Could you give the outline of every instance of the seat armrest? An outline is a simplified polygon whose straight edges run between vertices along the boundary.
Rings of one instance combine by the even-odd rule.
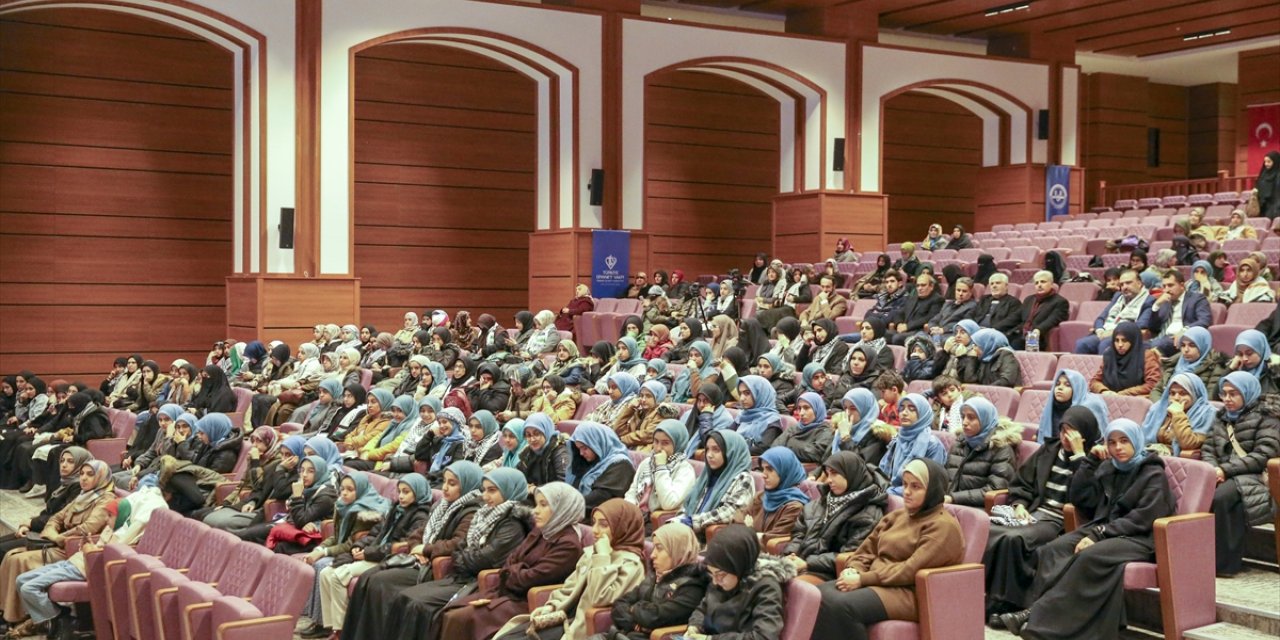
[[[440,556],[431,559],[432,574],[434,579],[439,580],[444,578],[452,571],[453,561],[451,556]]]
[[[284,638],[293,636],[296,618],[289,615],[275,615],[256,619],[230,622],[221,624],[216,631],[215,640],[260,640],[264,638]]]
[[[651,513],[650,520],[653,529],[655,530],[678,515],[679,511],[677,510],[659,510]]]
[[[1215,532],[1214,515],[1206,513],[1193,513],[1156,519],[1155,526],[1156,565],[1163,626],[1169,637],[1180,637],[1188,630],[1213,624],[1216,620],[1216,566],[1214,553],[1186,553],[1190,549],[1206,550],[1213,547]]]
[[[589,637],[597,634],[606,632],[612,626],[611,607],[593,607],[588,609],[585,617],[586,633]]]
[[[682,635],[688,629],[688,625],[683,625],[664,627],[653,630],[650,635],[650,640],[662,640],[671,638]]]
[[[792,539],[791,536],[774,536],[776,537],[766,538],[765,545],[766,552],[773,555],[781,555],[782,552]]]
[[[1008,504],[1008,489],[995,490],[984,492],[984,509],[989,516],[994,506]]]
[[[980,638],[984,637],[985,577],[983,565],[974,563],[920,570],[916,576],[916,588],[921,640],[942,640],[946,638]]]
[[[485,592],[496,592],[499,585],[499,581],[501,569],[488,569],[480,572],[477,577],[478,586],[480,591]]]
[[[1073,504],[1066,504],[1063,508],[1063,518],[1064,532],[1073,532],[1079,527],[1078,516],[1077,512]]]
[[[543,605],[547,602],[554,591],[560,588],[564,584],[556,584],[552,585],[545,585],[531,588],[527,594],[527,599],[530,611]]]

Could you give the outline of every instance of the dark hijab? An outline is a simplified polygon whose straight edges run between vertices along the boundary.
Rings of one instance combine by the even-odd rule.
[[[741,587],[743,579],[752,574],[760,554],[759,540],[754,529],[741,524],[730,524],[721,529],[713,539],[709,542],[704,556],[706,564],[739,578]],[[945,470],[942,474],[945,480]]]
[[[733,346],[724,351],[722,358],[730,363],[739,377],[750,374],[750,361],[746,353],[740,346]]]
[[[1129,350],[1124,356],[1117,353],[1113,346],[1103,354],[1103,383],[1110,389],[1117,392],[1142,384],[1144,379],[1145,350],[1140,329],[1132,320],[1118,324],[1113,335],[1125,337],[1132,344]]]
[[[839,451],[828,458],[822,465],[826,468],[832,470],[844,477],[847,482],[847,488],[844,495],[855,493],[873,485],[882,485],[868,467],[862,457],[854,451]]]
[[[1063,282],[1066,274],[1066,270],[1065,263],[1061,255],[1056,251],[1050,251],[1045,255],[1044,262],[1044,269],[1053,274],[1053,282],[1058,283]]]
[[[534,330],[535,326],[534,321],[534,314],[527,310],[523,310],[515,313],[515,319],[517,323],[518,334],[517,339],[518,342],[526,338],[528,333]]]
[[[1273,197],[1277,195],[1274,191],[1279,180],[1280,182],[1280,151],[1271,151],[1265,155],[1272,160],[1272,166],[1269,170],[1264,165],[1255,181],[1255,185],[1258,190],[1258,199],[1260,203],[1266,201],[1269,197]]]
[[[272,348],[270,354],[271,359],[276,363],[276,368],[280,367],[289,362],[289,361],[292,356],[292,352],[290,346],[284,343],[280,343]]]
[[[750,283],[758,283],[761,277],[769,265],[768,255],[762,252],[757,253],[748,277]],[[760,262],[757,266],[756,262]]]
[[[753,318],[742,320],[738,343],[751,362],[755,362],[771,349],[768,334],[764,330],[760,322]]]
[[[265,346],[260,340],[255,340],[248,343],[244,350],[244,357],[252,363],[258,363],[268,354]]]
[[[703,325],[698,319],[692,318],[685,318],[682,323],[689,328],[688,335],[682,336],[681,341],[682,346],[690,344],[694,341],[702,338],[703,334]]]
[[[1088,408],[1082,405],[1067,408],[1059,422],[1059,433],[1062,425],[1068,425],[1081,435],[1086,449],[1098,444],[1101,438],[1101,434],[1096,415]]]
[[[987,285],[991,276],[997,273],[997,267],[994,259],[992,255],[983,253],[979,256],[977,262],[977,270],[974,279],[975,283],[980,284]]]
[[[201,384],[201,388],[192,401],[192,405],[207,412],[214,412],[229,413],[234,411],[237,404],[236,396],[229,385],[224,371],[216,365],[207,365],[203,370],[207,377]]]
[[[625,317],[620,327],[618,339],[628,336],[627,327],[633,325],[639,328],[637,340],[640,341],[644,336],[644,321],[640,316],[634,315],[630,315]]]
[[[432,333],[429,329],[419,329],[412,335],[422,347],[430,347],[433,343],[431,339]]]
[[[801,327],[798,319],[790,317],[785,317],[780,319],[775,327],[777,331],[780,335],[786,336],[789,340],[793,341],[801,334]]]
[[[954,292],[956,283],[963,275],[961,268],[955,264],[949,264],[943,267],[943,276],[947,284],[947,289],[946,300],[954,300],[955,296]]]
[[[613,343],[605,341],[599,341],[591,347],[590,354],[598,357],[602,363],[608,363],[614,356],[615,352],[615,348]]]
[[[941,507],[948,493],[948,478],[946,470],[934,460],[927,458],[916,458],[907,464],[904,469],[904,473],[912,473],[926,486],[926,493],[923,503],[917,511],[910,515],[914,518],[931,514],[934,510]]]
[[[812,325],[821,326],[825,331],[827,335],[826,340],[819,342],[815,333],[814,339],[815,345],[821,346],[825,345],[838,338],[838,330],[834,321],[828,318],[820,318],[812,322]]]

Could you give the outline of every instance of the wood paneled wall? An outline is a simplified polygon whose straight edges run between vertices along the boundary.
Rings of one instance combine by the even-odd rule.
[[[702,72],[672,71],[651,76],[646,83],[645,226],[650,235],[650,271],[682,269],[691,280],[701,274],[725,274],[731,267],[748,268],[757,252],[768,252],[772,244],[772,199],[779,191],[779,102],[737,81]]]
[[[507,327],[514,313],[528,305],[529,235],[535,227],[536,89],[533,81],[511,69],[479,55],[447,47],[417,44],[391,44],[370,48],[355,56],[354,206],[355,210],[354,269],[361,282],[361,321],[391,330],[400,328],[404,311],[469,309],[474,320],[481,313],[492,313]]]
[[[45,376],[99,380],[117,356],[138,352],[167,368],[174,358],[201,358],[225,330],[224,279],[232,270],[233,61],[230,53],[184,32],[146,19],[106,11],[59,9],[12,14],[0,19],[0,234],[0,372],[29,368]]]
[[[1237,84],[1214,83],[1190,87],[1188,91],[1188,125],[1187,158],[1188,179],[1214,177],[1220,169],[1234,174],[1234,163],[1237,121]]]
[[[885,103],[883,122],[883,192],[889,195],[888,242],[917,241],[926,236],[929,223],[941,223],[947,233],[957,223],[972,231],[975,206],[975,190],[982,158],[982,124],[979,118],[961,107],[945,99],[925,94],[909,92],[893,97]]]
[[[1280,46],[1241,52],[1238,58],[1238,121],[1236,142],[1235,175],[1258,176],[1261,166],[1248,166],[1249,117],[1247,112],[1248,106],[1253,105],[1280,102],[1280,50]]]

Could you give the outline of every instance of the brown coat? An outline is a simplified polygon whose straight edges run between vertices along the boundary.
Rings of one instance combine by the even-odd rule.
[[[519,546],[508,555],[500,572],[496,591],[482,587],[467,597],[457,599],[445,607],[441,637],[448,638],[481,640],[492,635],[513,617],[528,613],[527,592],[533,587],[560,584],[573,572],[582,553],[582,546],[576,526],[568,526],[549,541],[542,534],[541,529],[533,530]],[[471,601],[488,598],[488,603],[478,607],[471,606]]]
[[[1145,352],[1144,363],[1144,376],[1142,384],[1121,390],[1110,390],[1102,381],[1103,370],[1098,371],[1090,382],[1089,388],[1092,393],[1101,393],[1108,390],[1115,391],[1117,395],[1126,396],[1147,396],[1162,380],[1161,358],[1157,350],[1150,349]]]
[[[915,589],[915,578],[918,570],[958,564],[963,559],[964,543],[959,523],[942,507],[938,507],[932,512],[919,517],[912,517],[906,509],[898,509],[885,515],[873,531],[851,556],[842,556],[841,568],[851,568],[859,572],[862,586],[873,588],[885,607],[889,619],[914,621],[918,619]]]
[[[839,294],[833,293],[825,303],[820,303],[817,297],[800,315],[799,320],[802,327],[806,327],[814,321],[823,318],[834,320],[844,315],[848,307],[848,300]]]
[[[795,522],[801,517],[805,505],[795,501],[788,502],[776,511],[770,514],[765,513],[763,502],[763,493],[757,493],[744,515],[752,517],[752,527],[766,539],[777,537],[791,537]]]
[[[625,406],[615,420],[612,426],[621,440],[629,449],[646,452],[651,450],[654,433],[659,423],[666,418],[679,416],[663,415],[662,405],[657,406],[651,411],[646,412],[638,401]]]
[[[1179,457],[1199,459],[1201,446],[1208,437],[1209,433],[1199,433],[1193,430],[1188,418],[1185,413],[1168,411],[1162,425],[1158,428],[1157,439],[1158,443],[1166,446],[1170,451],[1161,455],[1171,455],[1173,442],[1176,440],[1180,449]]]

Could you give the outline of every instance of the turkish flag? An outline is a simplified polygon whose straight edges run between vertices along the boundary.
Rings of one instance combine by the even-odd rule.
[[[1248,171],[1250,175],[1255,174],[1262,169],[1263,156],[1272,151],[1280,151],[1280,103],[1273,104],[1249,106],[1249,124]]]

